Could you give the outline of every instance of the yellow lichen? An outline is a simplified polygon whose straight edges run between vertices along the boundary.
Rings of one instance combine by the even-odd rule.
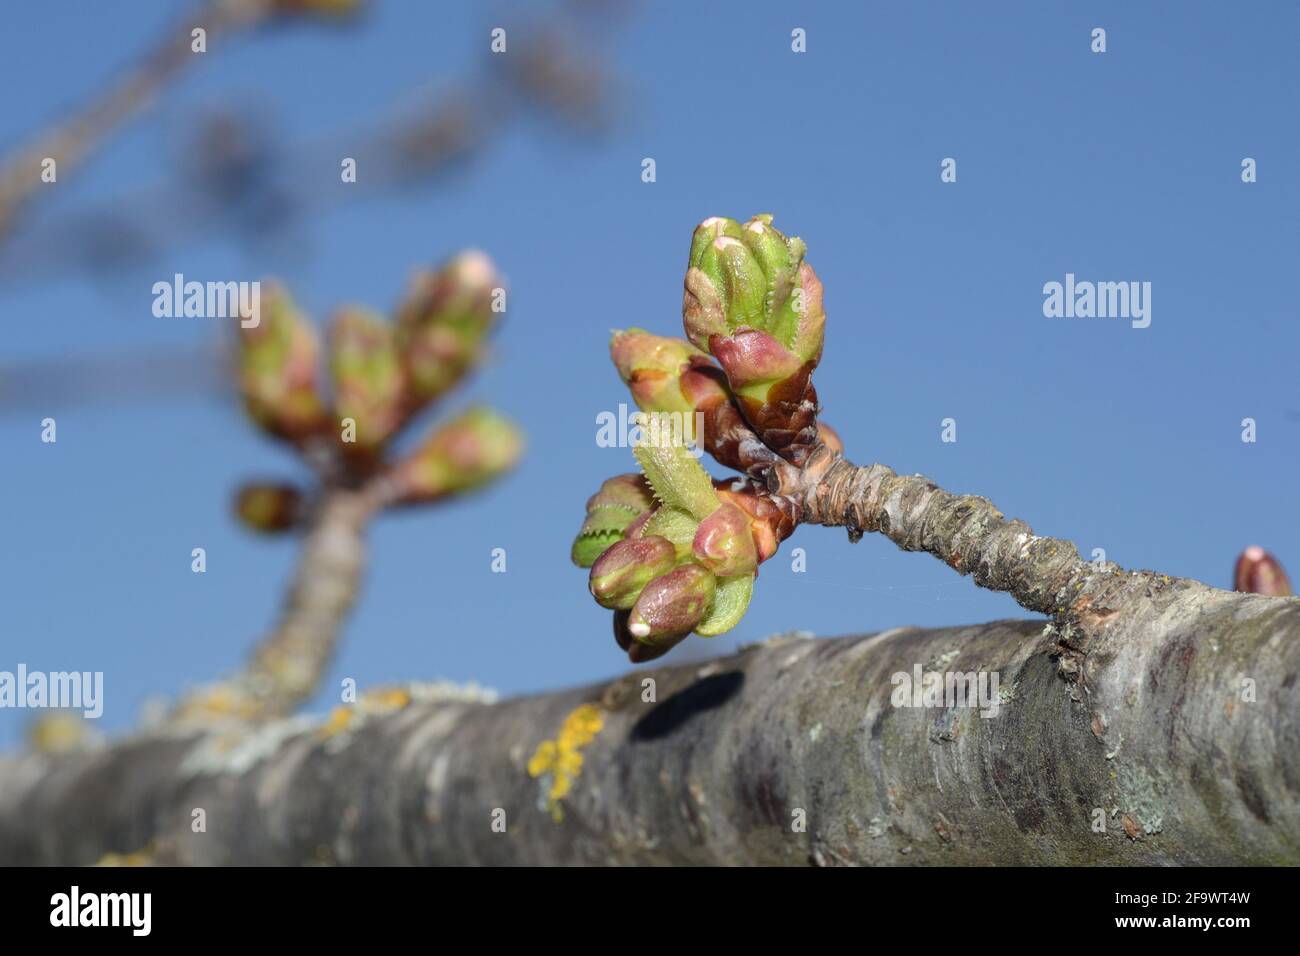
[[[98,867],[144,867],[153,865],[154,846],[152,841],[143,848],[137,851],[126,853],[109,852],[103,855],[94,865]]]
[[[411,703],[411,695],[406,689],[399,687],[380,687],[365,692],[362,697],[362,702],[368,711],[383,713],[403,709]]]
[[[79,713],[65,712],[56,712],[38,718],[28,729],[28,739],[33,749],[45,754],[67,754],[82,748],[91,738],[84,719]]]
[[[320,728],[320,735],[327,738],[337,735],[346,729],[352,721],[353,713],[349,707],[339,706],[334,708]]]
[[[563,819],[563,813],[560,801],[570,793],[574,782],[581,772],[583,764],[582,748],[588,745],[603,727],[603,714],[598,706],[591,704],[582,704],[565,718],[556,739],[543,741],[538,747],[527,765],[528,774],[534,778],[544,777],[549,785],[546,792],[546,808],[557,823]]]
[[[230,718],[240,720],[253,719],[259,714],[259,708],[257,702],[225,685],[215,685],[197,692],[179,706],[177,710],[177,718],[207,720]]]

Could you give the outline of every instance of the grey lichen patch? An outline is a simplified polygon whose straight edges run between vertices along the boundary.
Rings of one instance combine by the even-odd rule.
[[[742,643],[738,645],[738,651],[767,648],[815,639],[815,634],[808,630],[795,629],[771,634],[751,643]]]
[[[939,743],[947,743],[956,740],[962,729],[960,723],[963,711],[961,708],[946,708],[936,715],[929,737],[932,742]]]
[[[1071,649],[1079,647],[1083,635],[1073,623],[1067,621],[1057,624],[1053,630],[1052,634],[1058,646]]]
[[[960,648],[954,647],[930,659],[925,666],[925,670],[943,670],[959,656]]]
[[[478,703],[491,705],[497,703],[500,698],[499,692],[495,689],[472,682],[461,684],[449,681],[436,681],[432,682],[414,682],[404,686],[410,694],[413,703],[440,703],[457,702]]]
[[[1139,823],[1143,831],[1149,835],[1161,832],[1166,814],[1166,802],[1162,796],[1162,789],[1157,780],[1139,765],[1126,764],[1119,767],[1116,781],[1120,807]]]
[[[491,705],[498,701],[497,692],[474,683],[462,685],[444,681],[431,682],[415,682],[399,685],[382,686],[365,690],[354,704],[334,707],[319,728],[317,733],[324,740],[327,752],[336,753],[347,747],[357,730],[376,719],[406,711],[414,705],[471,703]]]
[[[181,763],[179,771],[183,777],[213,776],[226,774],[240,775],[277,753],[283,744],[291,738],[307,732],[317,724],[311,717],[302,716],[267,723],[238,731],[211,734],[201,738]]]

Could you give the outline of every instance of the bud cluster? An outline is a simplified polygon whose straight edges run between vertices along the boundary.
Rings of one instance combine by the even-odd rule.
[[[417,274],[393,321],[363,306],[345,306],[335,313],[329,327],[327,364],[333,388],[328,396],[319,383],[320,347],[314,328],[281,287],[264,283],[261,322],[238,330],[237,383],[248,415],[264,432],[293,446],[330,482],[352,487],[377,478],[384,480],[389,504],[409,504],[433,501],[484,485],[512,468],[522,453],[522,439],[516,427],[491,409],[474,409],[437,427],[407,456],[391,463],[386,455],[394,439],[415,417],[465,378],[484,357],[486,341],[496,318],[494,303],[502,283],[491,261],[482,253],[468,250],[434,271]],[[297,527],[306,512],[302,491],[280,482],[245,485],[236,498],[236,513],[247,526],[265,533]]]
[[[759,564],[773,554],[799,521],[795,503],[767,491],[767,476],[779,459],[800,468],[813,450],[824,445],[842,452],[838,435],[817,421],[818,404],[811,376],[822,354],[824,322],[821,283],[804,259],[805,243],[773,228],[771,215],[759,215],[744,223],[713,216],[694,231],[686,274],[683,319],[685,338],[662,337],[638,328],[615,332],[610,346],[614,365],[642,412],[697,414],[704,425],[697,442],[718,462],[747,476],[715,483],[685,449],[637,447],[646,478],[628,475],[609,480],[588,503],[588,517],[573,547],[573,561],[591,569],[589,587],[597,602],[614,611],[615,638],[634,663],[660,656],[692,631],[707,637],[733,628],[748,607]]]
[[[589,589],[599,604],[615,612],[615,638],[636,663],[661,656],[693,631],[708,637],[732,629],[747,609],[759,563],[773,554],[782,534],[780,513],[760,500],[748,486],[731,489],[716,486],[688,450],[679,446],[640,445],[635,449],[645,475],[622,475],[608,480],[588,502],[587,519],[573,549],[574,562],[590,568]]]

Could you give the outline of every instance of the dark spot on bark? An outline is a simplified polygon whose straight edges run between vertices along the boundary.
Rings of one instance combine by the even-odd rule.
[[[1285,677],[1282,683],[1282,688],[1289,689],[1294,686],[1296,679],[1296,673],[1291,673]]]
[[[781,774],[776,768],[769,767],[758,773],[752,788],[742,793],[741,805],[751,807],[758,812],[762,821],[779,826],[785,826],[791,818],[785,806],[786,802],[781,786]]]
[[[630,735],[632,741],[648,741],[662,738],[676,731],[696,715],[722,706],[739,692],[744,682],[745,676],[741,670],[706,676],[667,698],[656,706],[633,726]]]
[[[1223,802],[1220,787],[1221,777],[1215,770],[1212,760],[1208,755],[1199,755],[1189,766],[1188,777],[1194,790],[1205,805],[1209,813],[1216,818],[1223,813]]]
[[[1012,763],[1000,755],[995,755],[991,762],[993,770],[992,775],[994,782],[1000,786],[1006,785],[1011,779],[1015,769]]]
[[[1270,816],[1257,780],[1252,772],[1247,770],[1239,770],[1235,778],[1236,785],[1243,802],[1256,818],[1266,824],[1270,823]]]
[[[1179,754],[1179,739],[1178,734],[1181,724],[1181,712],[1186,700],[1188,677],[1196,650],[1194,644],[1187,642],[1171,642],[1162,649],[1158,662],[1149,672],[1149,681],[1152,689],[1158,689],[1162,681],[1177,693],[1167,705],[1169,713],[1167,740],[1172,757]]]
[[[885,720],[890,711],[888,708],[881,707],[872,723],[870,730],[870,735],[873,740],[880,738]]]
[[[1030,804],[1020,807],[1015,811],[1014,816],[1017,826],[1022,832],[1031,833],[1042,832],[1045,813],[1040,805]]]

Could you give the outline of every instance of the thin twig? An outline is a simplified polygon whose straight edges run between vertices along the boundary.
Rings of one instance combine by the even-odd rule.
[[[224,720],[256,721],[289,714],[317,689],[333,656],[345,622],[359,594],[366,557],[364,533],[370,519],[391,500],[392,490],[380,479],[358,490],[327,488],[310,518],[296,571],[278,621],[252,651],[245,668],[232,676],[189,693],[179,703],[170,719],[177,724],[207,724]]]
[[[1136,578],[1156,580],[1159,576],[1127,574],[1113,562],[1084,562],[1073,543],[1060,539],[1036,535],[1024,521],[1006,518],[986,497],[950,494],[922,475],[900,476],[885,465],[856,466],[831,449],[821,445],[800,469],[783,461],[774,467],[771,481],[775,495],[792,500],[799,508],[799,522],[847,528],[853,541],[866,532],[880,532],[904,550],[926,552],[938,558],[963,575],[970,574],[979,587],[1009,593],[1023,608],[1057,617],[1108,600],[1117,589],[1134,587]]]
[[[60,176],[79,166],[115,131],[145,109],[192,58],[192,29],[202,25],[210,41],[221,35],[256,26],[266,20],[274,10],[270,0],[210,0],[203,9],[173,26],[140,62],[66,120],[45,131],[0,164],[0,236],[7,232],[19,210],[42,185],[41,162],[53,158]]]

